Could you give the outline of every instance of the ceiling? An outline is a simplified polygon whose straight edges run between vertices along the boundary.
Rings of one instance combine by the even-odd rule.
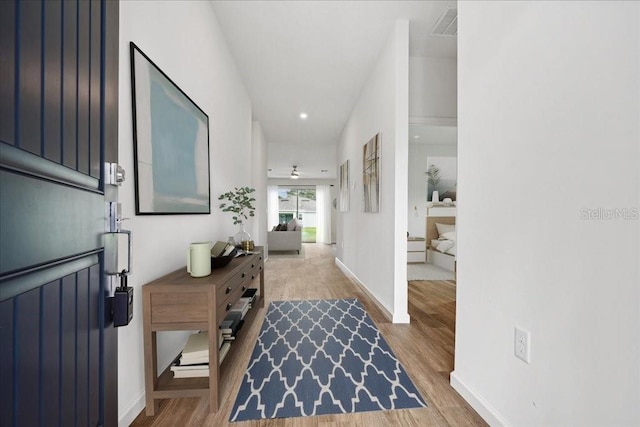
[[[288,177],[294,164],[298,166],[300,178],[336,178],[336,145],[373,66],[393,29],[396,19],[408,19],[410,23],[410,56],[456,57],[456,37],[442,37],[430,35],[435,23],[446,10],[457,5],[455,1],[212,1],[214,10],[251,100],[254,120],[260,121],[268,144],[268,178]],[[309,117],[303,121],[299,116],[302,111]]]
[[[457,126],[453,125],[436,125],[414,124],[409,124],[409,142],[414,144],[437,145],[457,145]]]

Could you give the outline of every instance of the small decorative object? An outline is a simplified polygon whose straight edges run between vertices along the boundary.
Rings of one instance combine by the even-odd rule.
[[[452,205],[452,199],[450,198],[444,198],[443,201],[444,204],[447,205]]]
[[[428,186],[432,191],[432,195],[431,202],[438,202],[439,194],[437,190],[439,184],[441,179],[440,174],[440,170],[435,164],[430,164],[426,173]]]
[[[242,249],[247,252],[251,252],[255,249],[255,245],[253,240],[246,240],[242,242]]]
[[[187,272],[193,277],[203,277],[211,274],[211,267],[208,260],[210,257],[210,252],[212,248],[212,242],[208,241],[204,242],[196,242],[190,244],[187,255]]]
[[[224,212],[231,212],[235,214],[233,217],[234,224],[239,225],[239,232],[233,237],[237,246],[241,246],[244,241],[252,240],[250,234],[245,230],[243,221],[251,217],[255,216],[255,208],[252,202],[255,202],[255,198],[251,197],[251,193],[255,192],[255,189],[248,187],[235,187],[234,190],[221,194],[218,198],[218,200],[226,200],[226,202],[221,203],[219,207]]]

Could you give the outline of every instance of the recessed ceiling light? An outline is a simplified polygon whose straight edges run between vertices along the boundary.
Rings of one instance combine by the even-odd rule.
[[[272,170],[273,169],[269,168],[268,171],[271,172]]]
[[[414,139],[418,139],[421,137],[418,135],[414,135],[413,137]]]
[[[328,170],[326,169],[322,169],[321,172],[324,173],[328,172]]]
[[[308,115],[306,113],[302,112],[303,113],[300,113],[299,117],[304,120],[305,119],[307,119]]]

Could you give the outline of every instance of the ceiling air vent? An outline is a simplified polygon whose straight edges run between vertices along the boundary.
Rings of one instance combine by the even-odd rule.
[[[457,37],[457,9],[453,8],[450,8],[443,13],[438,20],[432,32],[432,35],[448,37]]]

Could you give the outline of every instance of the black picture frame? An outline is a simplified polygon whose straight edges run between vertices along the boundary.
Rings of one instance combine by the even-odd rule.
[[[136,215],[211,214],[210,186],[209,116],[160,69],[134,42],[130,42],[135,184],[135,195]]]

